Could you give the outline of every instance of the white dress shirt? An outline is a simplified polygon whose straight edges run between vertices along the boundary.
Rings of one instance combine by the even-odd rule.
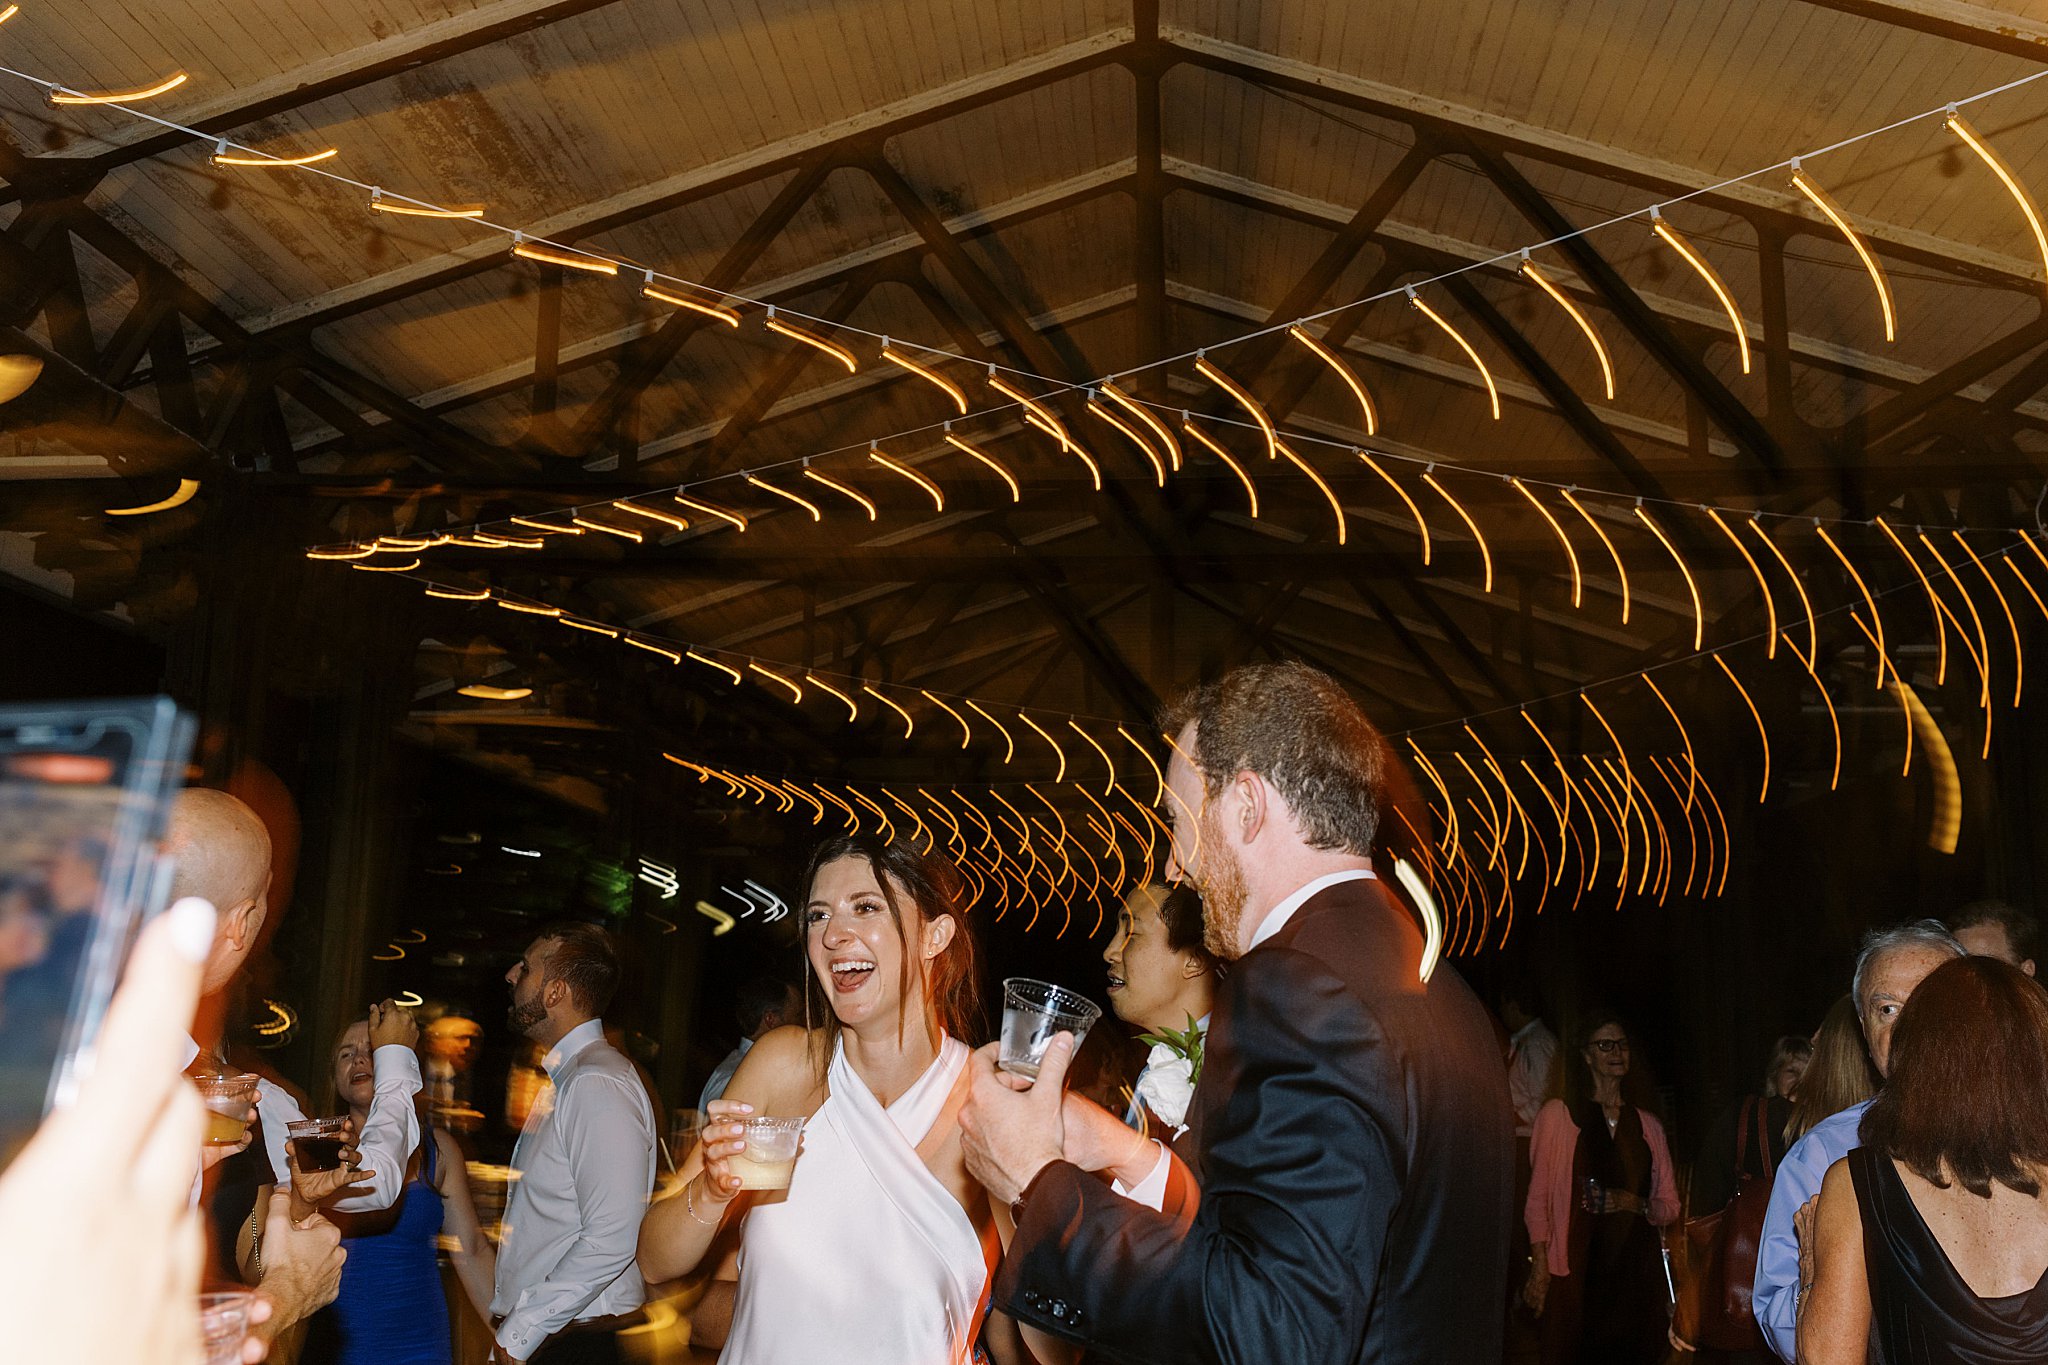
[[[372,1171],[372,1179],[352,1188],[350,1195],[333,1200],[330,1207],[344,1213],[374,1212],[392,1207],[403,1192],[408,1164],[422,1137],[414,1098],[423,1087],[419,1061],[411,1047],[389,1043],[373,1050],[374,1091],[362,1132],[356,1136],[362,1168]],[[306,1117],[294,1097],[267,1079],[259,1077],[257,1102],[266,1154],[278,1186],[289,1189],[291,1179],[286,1148],[287,1124]],[[184,1066],[189,1067],[201,1051],[188,1037]]]
[[[553,1334],[575,1320],[624,1314],[642,1306],[646,1292],[635,1261],[638,1232],[655,1174],[655,1123],[647,1095],[630,1061],[604,1041],[601,1021],[591,1020],[572,1029],[542,1061],[555,1089],[549,1112],[531,1117],[515,1148],[512,1163],[521,1175],[506,1208],[491,1314],[503,1317],[495,1341],[510,1356],[526,1360]]]
[[[1248,950],[1255,949],[1278,933],[1305,902],[1329,887],[1353,880],[1376,879],[1376,875],[1371,869],[1349,869],[1322,876],[1301,887],[1277,904],[1267,915],[1254,934]],[[1150,1173],[1134,1186],[1127,1188],[1117,1181],[1112,1181],[1112,1189],[1153,1210],[1162,1209],[1167,1189],[1172,1157],[1170,1149],[1154,1140],[1159,1152]]]

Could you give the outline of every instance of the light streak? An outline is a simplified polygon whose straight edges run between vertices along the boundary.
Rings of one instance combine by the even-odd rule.
[[[862,690],[894,711],[904,720],[906,727],[904,739],[908,740],[914,732],[914,720],[910,713],[887,696],[870,685],[863,682]]]
[[[1483,591],[1490,594],[1493,580],[1493,566],[1489,547],[1477,523],[1465,509],[1434,477],[1433,473],[1426,470],[1422,477],[1460,516],[1477,542],[1482,554],[1484,572]]]
[[[1298,325],[1288,327],[1288,335],[1322,360],[1326,366],[1340,377],[1360,405],[1365,434],[1369,437],[1377,435],[1378,423],[1376,410],[1369,394],[1353,370],[1324,343],[1310,334]]]
[[[1676,562],[1687,585],[1693,603],[1696,625],[1694,650],[1698,652],[1703,646],[1704,634],[1704,618],[1703,605],[1696,581],[1688,565],[1674,544],[1659,525],[1652,520],[1639,501],[1633,510],[1636,516],[1650,530]]]
[[[1720,667],[1741,696],[1750,711],[1758,729],[1763,752],[1763,775],[1758,801],[1761,805],[1767,796],[1770,776],[1770,749],[1767,732],[1757,707],[1733,670],[1717,652],[1711,656]]]
[[[920,694],[955,720],[961,727],[963,734],[960,748],[964,750],[968,748],[973,738],[970,726],[956,710],[929,691],[920,689]]]
[[[1262,433],[1266,443],[1270,460],[1278,458],[1278,438],[1273,422],[1256,399],[1198,352],[1195,366],[1198,372],[1222,389],[1249,415]]]
[[[1617,571],[1621,595],[1621,624],[1628,624],[1630,609],[1630,589],[1625,565],[1613,541],[1587,510],[1573,495],[1572,489],[1560,489],[1560,495],[1581,517],[1594,532],[1608,551]]]

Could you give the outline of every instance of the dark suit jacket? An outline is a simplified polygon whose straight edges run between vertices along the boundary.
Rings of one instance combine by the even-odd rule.
[[[1130,1362],[1334,1365],[1351,1362],[1491,1365],[1500,1359],[1512,1198],[1513,1127],[1503,1068],[1485,1012],[1453,969],[1441,965],[1426,988],[1418,979],[1422,943],[1411,917],[1372,881],[1348,881],[1316,894],[1280,931],[1232,967],[1218,994],[1190,1123],[1200,1207],[1155,1214],[1063,1162],[1037,1176],[995,1287],[995,1301],[1017,1318]]]

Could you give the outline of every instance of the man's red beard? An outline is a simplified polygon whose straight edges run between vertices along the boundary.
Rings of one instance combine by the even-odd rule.
[[[1198,824],[1201,845],[1199,874],[1194,877],[1204,905],[1204,944],[1210,953],[1221,960],[1237,960],[1242,954],[1240,929],[1248,894],[1242,867],[1234,852],[1227,848],[1210,809],[1204,809]]]

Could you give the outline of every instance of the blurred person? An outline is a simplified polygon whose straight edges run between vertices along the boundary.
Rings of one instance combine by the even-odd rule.
[[[483,1027],[476,1021],[451,1012],[430,1021],[423,1030],[423,1089],[433,1121],[453,1131],[471,1131],[483,1117],[472,1105],[471,1073],[482,1048]]]
[[[1532,985],[1516,982],[1500,992],[1500,1016],[1510,1035],[1508,1045],[1508,1085],[1516,1120],[1516,1135],[1524,1166],[1527,1162],[1527,1145],[1533,1134],[1536,1117],[1550,1096],[1558,1039],[1541,1017],[1540,1001]]]
[[[1793,1094],[1792,1110],[1783,1133],[1787,1149],[1826,1118],[1872,1098],[1881,1082],[1870,1061],[1853,995],[1845,994],[1833,1004],[1812,1036],[1812,1054]]]
[[[965,1170],[957,1122],[971,1049],[962,1034],[975,1027],[977,986],[973,940],[963,922],[961,874],[944,856],[871,836],[840,836],[819,845],[806,868],[800,911],[807,968],[804,1022],[767,1034],[746,1054],[724,1098],[712,1102],[702,1141],[682,1165],[680,1184],[650,1209],[640,1240],[641,1266],[653,1281],[676,1279],[705,1261],[723,1222],[738,1220],[741,1260],[731,1324],[720,1360],[733,1365],[828,1359],[839,1365],[947,1365],[975,1358],[992,1269],[1007,1231],[990,1196]],[[731,1159],[745,1149],[743,1119],[749,1114],[809,1118],[787,1189],[745,1195]],[[987,1333],[999,1365],[1054,1358],[1052,1343],[1034,1343],[1026,1357],[1014,1327],[998,1320]]]
[[[1827,1169],[1860,1143],[1859,1125],[1872,1100],[1863,1100],[1818,1122],[1791,1146],[1775,1175],[1752,1291],[1752,1305],[1768,1346],[1786,1363],[1797,1360],[1797,1302],[1799,1291],[1799,1243],[1795,1223],[1796,1215],[1818,1197]],[[1865,934],[1855,965],[1851,990],[1863,1039],[1880,1084],[1888,1073],[1890,1040],[1897,1018],[1919,984],[1937,968],[1965,951],[1939,921],[1929,918]]]
[[[1898,1018],[1891,1040],[1887,1084],[1859,1123],[1863,1143],[1829,1168],[1816,1209],[1802,1208],[1798,1359],[1811,1365],[1848,1365],[1876,1357],[1891,1365],[1965,1361],[1972,1365],[2030,1365],[2048,1358],[2048,1032],[2048,992],[2020,970],[1988,954],[1947,962],[1925,977]]]
[[[1187,1056],[1171,1042],[1154,1042],[1133,1084],[1124,1122],[1141,1132],[1161,1131],[1170,1137],[1180,1136],[1195,1083],[1198,1059],[1208,1030],[1219,963],[1203,944],[1204,920],[1201,895],[1185,882],[1172,887],[1158,883],[1134,889],[1120,905],[1117,933],[1103,954],[1108,970],[1107,992],[1112,1009],[1123,1022],[1137,1026],[1153,1037],[1193,1034],[1194,1057]]]
[[[1680,1213],[1672,1162],[1662,1124],[1646,1107],[1647,1089],[1632,1066],[1632,1042],[1615,1014],[1597,1010],[1585,1022],[1582,1039],[1563,1067],[1563,1093],[1540,1110],[1532,1142],[1532,1179],[1524,1214],[1532,1250],[1524,1302],[1541,1320],[1543,1365],[1653,1365],[1665,1357],[1668,1325],[1667,1291],[1658,1232]]]
[[[1056,1038],[1033,1085],[999,1071],[993,1047],[976,1056],[964,1122],[969,1166],[997,1197],[1022,1209],[994,1300],[1019,1318],[1117,1357],[1180,1361],[1486,1361],[1500,1358],[1513,1176],[1512,1117],[1495,1037],[1485,1010],[1448,964],[1422,975],[1423,937],[1412,914],[1377,885],[1373,857],[1388,764],[1384,740],[1335,680],[1300,663],[1242,667],[1186,696],[1160,728],[1175,739],[1166,781],[1172,812],[1167,873],[1189,879],[1204,898],[1206,946],[1231,965],[1218,990],[1201,1085],[1189,1112],[1191,1163],[1131,1136],[1110,1114],[1060,1090],[1072,1043]]]
[[[306,1348],[299,1359],[312,1365],[447,1365],[452,1355],[450,1321],[435,1252],[445,1244],[463,1289],[481,1318],[488,1319],[494,1288],[495,1254],[479,1225],[460,1147],[449,1132],[430,1127],[427,1139],[413,1158],[400,1199],[391,1211],[334,1215],[346,1257],[335,1302],[310,1320]],[[366,1125],[377,1092],[368,1018],[345,1025],[331,1054],[331,1085],[356,1132]],[[293,1141],[293,1212],[320,1205],[360,1173],[337,1179],[300,1171]]]
[[[24,1362],[141,1362],[147,1365],[202,1365],[197,1306],[205,1258],[203,1234],[190,1195],[193,1150],[203,1141],[204,1113],[196,1092],[177,1071],[178,1039],[196,1004],[217,918],[209,904],[196,898],[179,901],[144,926],[116,989],[74,1101],[50,1114],[0,1177],[0,1359]],[[239,1358],[252,1363],[262,1358],[263,1342],[252,1337]],[[259,1295],[253,1318],[268,1318],[271,1305]]]
[[[697,1107],[700,1117],[708,1110],[711,1101],[721,1098],[748,1052],[766,1034],[796,1022],[801,1018],[802,1002],[800,992],[795,985],[779,977],[764,974],[753,977],[740,986],[735,1003],[735,1015],[741,1034],[739,1042],[714,1069],[701,1090]]]
[[[1809,1038],[1790,1035],[1779,1037],[1763,1074],[1762,1088],[1726,1107],[1708,1131],[1692,1169],[1687,1196],[1687,1270],[1674,1323],[1674,1342],[1684,1341],[1697,1350],[1704,1365],[1767,1365],[1770,1359],[1747,1301],[1755,1270],[1755,1255],[1777,1165],[1784,1159],[1794,1094],[1811,1060],[1814,1046]]]
[[[2030,977],[2036,974],[2035,955],[2039,936],[2039,924],[2033,916],[2015,906],[1999,901],[1982,901],[1967,906],[1946,920],[1949,930],[1969,954],[1995,957],[2017,967]]]
[[[612,937],[594,924],[564,923],[542,929],[505,976],[511,991],[508,1027],[546,1049],[542,1063],[552,1084],[552,1106],[535,1112],[516,1144],[511,1163],[521,1174],[507,1202],[490,1306],[495,1334],[495,1361],[547,1360],[554,1365],[619,1361],[617,1330],[641,1322],[645,1289],[634,1259],[639,1227],[654,1178],[656,1129],[646,1094],[631,1061],[604,1040],[602,1017],[620,982],[620,962]]]

